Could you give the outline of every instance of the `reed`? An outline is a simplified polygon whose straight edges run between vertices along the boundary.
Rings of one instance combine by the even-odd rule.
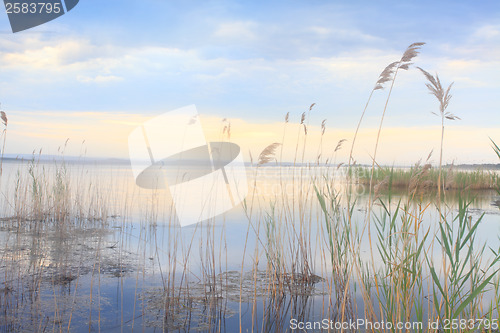
[[[493,174],[492,176],[494,180],[495,188],[495,189],[500,196],[500,176],[497,174]],[[499,159],[500,161],[500,148],[490,137],[491,144],[492,142],[492,147],[495,153]]]
[[[6,242],[0,256],[2,320],[7,323],[5,331],[34,330],[133,330],[194,331],[258,331],[279,332],[289,330],[289,318],[308,322],[319,317],[339,322],[366,318],[374,322],[423,322],[414,332],[464,332],[468,329],[444,327],[446,321],[470,322],[479,319],[497,320],[500,313],[499,249],[489,247],[477,236],[485,216],[472,213],[473,190],[496,188],[499,192],[497,175],[482,170],[466,171],[442,167],[445,120],[457,117],[447,112],[451,88],[443,89],[438,77],[421,70],[428,82],[427,86],[440,101],[441,143],[439,169],[433,168],[427,161],[407,169],[379,167],[376,160],[384,121],[398,72],[408,69],[423,43],[414,43],[408,47],[401,58],[384,69],[371,92],[357,125],[345,169],[335,160],[344,140],[331,147],[333,154],[325,159],[330,143],[325,140],[326,120],[319,125],[319,145],[312,148],[309,136],[315,135],[309,117],[315,103],[293,125],[285,115],[281,142],[265,146],[251,167],[251,191],[243,203],[242,213],[248,224],[237,240],[244,253],[233,268],[228,262],[234,251],[228,243],[235,241],[224,218],[204,221],[191,228],[178,228],[172,203],[159,190],[141,191],[129,178],[121,179],[112,173],[94,179],[83,167],[76,167],[64,159],[65,143],[60,150],[61,160],[45,162],[40,152],[20,165],[12,180],[1,222],[11,236]],[[390,86],[374,143],[371,168],[356,167],[354,152],[355,142],[372,95],[386,84]],[[116,292],[120,319],[114,327],[106,323],[109,307],[105,288],[111,260],[115,266]],[[441,210],[438,203],[423,197],[431,189],[438,192],[459,189],[456,209]],[[220,140],[231,139],[231,122],[223,119]],[[278,177],[272,193],[262,193],[267,178]],[[294,167],[286,167],[283,160],[285,148],[293,153]],[[368,329],[373,332],[410,332],[405,328]],[[77,233],[97,233],[85,241],[72,237]],[[306,165],[305,151],[317,152],[314,160]],[[297,135],[287,135],[290,126],[298,126]],[[443,204],[452,207],[450,194],[443,197]],[[238,315],[231,326],[225,326],[232,314]],[[500,159],[500,148],[492,141],[493,150]],[[369,192],[357,193],[357,185],[363,185]],[[438,320],[442,326],[433,328],[426,324]],[[53,256],[53,263],[46,263],[48,250]],[[4,119],[3,148],[8,118]],[[23,254],[27,246],[32,251],[29,255]],[[110,182],[100,183],[101,178],[109,178]],[[28,319],[25,323],[14,318]],[[338,175],[345,170],[346,177]]]
[[[2,146],[0,160],[0,181],[3,169],[3,163],[5,147],[7,131],[8,119],[6,114],[4,111],[0,110],[0,118],[4,127],[1,134],[0,135],[0,140],[2,140]]]
[[[443,186],[439,187],[448,190],[488,190],[495,189],[497,180],[496,174],[483,169],[467,170],[458,170],[451,166],[446,169],[440,171],[435,169],[430,164],[418,165],[408,168],[379,167],[375,170],[373,176],[373,180],[375,184],[382,184],[379,188],[387,193],[389,186],[389,181],[392,190],[400,192],[406,190],[416,185],[412,183],[412,178],[415,173],[421,173],[421,180],[418,185],[418,191],[430,195],[437,192],[437,188],[441,177]],[[362,167],[357,167],[352,171],[353,182],[358,184],[369,185],[370,177],[370,169]],[[387,178],[388,182],[382,183]]]
[[[450,101],[452,96],[450,93],[453,83],[452,83],[445,89],[442,85],[438,75],[433,76],[426,71],[419,67],[417,68],[423,73],[427,80],[426,86],[431,94],[436,97],[439,103],[439,115],[433,112],[436,116],[440,116],[441,122],[441,130],[440,153],[439,161],[438,188],[438,198],[442,197],[441,196],[441,191],[444,190],[444,185],[441,181],[442,177],[442,167],[444,136],[444,132],[445,128],[444,125],[445,119],[450,120],[456,120],[460,119],[460,118],[447,110]]]

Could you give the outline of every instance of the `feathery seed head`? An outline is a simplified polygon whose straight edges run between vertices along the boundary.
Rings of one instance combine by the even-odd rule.
[[[275,159],[275,152],[277,148],[282,144],[279,143],[273,143],[268,146],[261,152],[259,156],[258,165],[262,165],[268,163],[274,159]]]

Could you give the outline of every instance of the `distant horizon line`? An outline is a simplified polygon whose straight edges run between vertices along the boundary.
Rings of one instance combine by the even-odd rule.
[[[3,162],[28,161],[34,160],[41,162],[65,162],[85,164],[100,162],[103,164],[130,165],[130,158],[114,157],[94,157],[69,155],[39,154],[14,154],[11,153],[3,155]],[[294,166],[301,167],[305,166],[312,167],[321,167],[330,166],[341,167],[343,168],[349,166],[344,163],[329,164],[313,162],[279,162],[275,161],[264,164],[261,166],[268,167],[277,167],[282,166],[289,167]],[[500,163],[461,163],[459,164],[444,164],[443,167],[470,168],[477,168],[500,169]],[[387,167],[404,168],[413,167],[416,163],[408,165],[402,164],[383,164],[379,163],[378,165],[385,168]],[[353,164],[353,166],[362,167],[371,167],[371,164],[365,163]],[[252,166],[251,162],[245,162],[244,166]],[[253,166],[257,166],[257,164],[253,164]]]

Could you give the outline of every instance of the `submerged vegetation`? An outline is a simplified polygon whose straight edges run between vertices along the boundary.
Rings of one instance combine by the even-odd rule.
[[[302,115],[293,136],[294,162],[303,164],[306,149],[317,151],[317,159],[308,166],[289,167],[281,164],[289,123],[289,113],[285,118],[282,142],[266,146],[251,169],[252,188],[242,206],[243,230],[234,227],[223,218],[201,222],[192,228],[178,228],[169,197],[155,190],[147,191],[138,189],[128,173],[119,175],[115,169],[99,177],[82,167],[59,162],[42,163],[37,155],[32,160],[14,165],[19,169],[8,178],[1,177],[4,195],[0,234],[4,243],[0,250],[0,331],[52,331],[133,329],[175,331],[254,331],[275,332],[290,331],[292,318],[298,322],[328,320],[329,325],[319,327],[325,331],[418,332],[498,331],[500,309],[499,246],[488,245],[478,234],[486,215],[473,210],[469,192],[479,189],[500,189],[498,174],[485,171],[461,171],[443,168],[444,120],[457,117],[447,111],[450,88],[443,90],[439,79],[422,70],[428,81],[427,86],[440,101],[441,134],[439,166],[433,167],[428,163],[404,169],[378,167],[375,159],[382,127],[398,71],[409,70],[423,43],[414,43],[407,48],[401,59],[387,66],[379,76],[361,116],[345,167],[341,169],[336,154],[345,140],[340,140],[331,156],[322,151],[326,121],[322,121],[320,147],[309,147],[307,143],[309,120],[314,103]],[[377,135],[371,168],[357,167],[353,155],[357,133],[373,94],[381,91],[390,84]],[[270,162],[277,162],[276,192],[259,193]],[[420,194],[438,190],[438,195],[424,202]],[[364,324],[353,329],[342,324],[363,320]],[[2,135],[5,143],[7,119],[2,110],[5,128]],[[492,141],[494,151],[500,159],[500,148]],[[359,184],[369,188],[363,193],[356,191]],[[449,194],[455,190],[458,199],[453,203]],[[113,285],[112,293],[106,293],[105,283]],[[338,170],[348,170],[339,176]]]

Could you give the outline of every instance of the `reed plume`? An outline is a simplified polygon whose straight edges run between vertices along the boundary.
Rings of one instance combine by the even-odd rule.
[[[285,120],[284,124],[283,133],[282,142],[280,152],[280,163],[282,162],[283,150],[285,138],[286,130],[286,124],[288,124],[289,120],[289,112],[287,112],[285,116]]]
[[[437,73],[435,77],[420,67],[416,67],[424,74],[428,82],[426,86],[431,94],[436,97],[439,103],[439,114],[432,112],[434,114],[441,117],[441,133],[440,156],[439,163],[438,186],[438,202],[440,202],[441,194],[441,188],[443,185],[441,180],[442,176],[442,158],[443,154],[444,132],[444,123],[445,119],[452,120],[459,120],[460,118],[447,110],[450,101],[452,96],[450,92],[453,85],[453,81],[445,90],[442,85]],[[443,189],[444,192],[444,186]]]
[[[5,126],[2,132],[1,137],[3,138],[3,142],[2,147],[0,161],[0,176],[2,175],[3,165],[4,152],[5,148],[6,136],[7,131],[8,119],[5,112],[4,111],[0,111],[0,117],[4,126]]]
[[[275,159],[275,154],[277,147],[281,145],[281,143],[273,143],[269,145],[260,153],[258,160],[258,164],[259,166],[270,162]]]
[[[0,111],[0,118],[1,118],[4,125],[5,126],[7,126],[8,120],[5,112],[4,111]]]
[[[391,81],[394,83],[395,78],[398,70],[408,70],[412,64],[411,60],[418,55],[420,48],[426,44],[422,42],[418,42],[410,45],[406,50],[400,60],[387,65],[381,73],[370,94],[357,125],[352,143],[348,162],[350,166],[353,161],[353,151],[355,143],[359,130],[361,124],[365,114],[374,92],[377,90],[381,90],[384,89],[384,84]],[[391,89],[392,90],[393,85],[391,85]],[[389,97],[391,92],[390,90]]]
[[[343,139],[339,140],[335,149],[334,148],[334,152],[336,152],[341,149],[343,144],[346,140],[347,139]]]

